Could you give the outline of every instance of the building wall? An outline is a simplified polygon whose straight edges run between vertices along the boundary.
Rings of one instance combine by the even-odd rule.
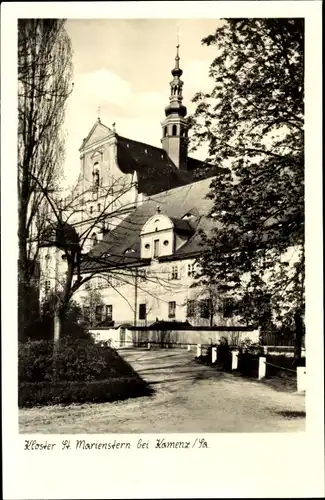
[[[99,329],[94,328],[89,330],[96,342],[107,341],[115,348],[129,348],[138,343],[142,343],[145,345],[150,342],[153,348],[161,342],[165,341],[167,343],[176,344],[180,347],[185,347],[191,344],[191,350],[195,351],[195,345],[200,344],[204,346],[217,343],[223,337],[227,338],[229,345],[237,346],[246,339],[250,339],[252,343],[257,343],[259,339],[259,330],[243,331],[236,331],[232,330],[226,331],[210,330],[208,331],[199,329],[195,330],[152,331],[131,330],[126,327],[115,328]]]
[[[198,287],[191,287],[194,281],[193,272],[195,268],[195,259],[189,258],[184,260],[160,262],[152,260],[150,265],[133,269],[124,269],[103,273],[94,278],[81,290],[73,296],[82,306],[91,289],[98,290],[105,310],[105,306],[112,306],[112,319],[116,325],[127,323],[132,325],[143,326],[150,325],[157,320],[174,321],[188,321],[191,325],[204,326],[210,326],[210,317],[203,317],[199,306],[191,316],[187,316],[187,301],[191,300],[198,304],[203,299],[208,297],[205,289]],[[219,326],[238,325],[236,318],[224,318],[222,312],[214,314],[213,323]]]

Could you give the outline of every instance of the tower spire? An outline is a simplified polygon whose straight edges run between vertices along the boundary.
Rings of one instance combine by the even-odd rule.
[[[182,92],[183,86],[183,82],[180,77],[182,76],[183,72],[179,65],[180,60],[179,51],[180,47],[179,38],[179,32],[177,29],[177,38],[175,62],[174,68],[171,71],[173,78],[170,84],[170,90],[169,103],[165,110],[166,119],[162,122],[163,132],[162,145],[174,163],[178,168],[187,170],[187,136],[188,124],[186,119],[187,109],[182,103],[183,97]]]

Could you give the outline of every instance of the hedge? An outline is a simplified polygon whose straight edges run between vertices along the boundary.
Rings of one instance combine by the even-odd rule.
[[[38,382],[24,382],[19,384],[19,407],[32,407],[38,405],[66,404],[92,402],[92,403],[109,402],[142,396],[148,396],[152,392],[140,377],[134,375],[89,382],[75,381],[64,381],[53,383],[48,381]]]
[[[62,339],[55,345],[50,341],[35,341],[19,345],[18,360],[19,406],[32,406],[38,404],[44,404],[94,402],[110,401],[149,394],[148,386],[126,361],[113,349],[106,342],[96,343],[86,340],[75,340],[71,339]]]
[[[96,344],[85,340],[80,340],[62,339],[57,345],[54,350],[53,343],[49,341],[40,341],[30,342],[20,345],[18,356],[19,366],[18,378],[20,382],[62,381],[86,381],[101,380],[122,375],[130,375],[135,373],[131,366],[119,356],[117,352],[104,342]]]

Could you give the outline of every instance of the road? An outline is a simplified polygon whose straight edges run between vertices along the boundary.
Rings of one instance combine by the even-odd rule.
[[[296,393],[280,392],[260,382],[220,372],[214,368],[199,364],[194,359],[195,353],[184,350],[121,350],[120,353],[151,386],[155,392],[153,396],[133,399],[112,403],[73,405],[67,407],[55,406],[20,410],[20,432],[55,433],[134,433],[223,432],[276,432],[305,431],[305,396]]]

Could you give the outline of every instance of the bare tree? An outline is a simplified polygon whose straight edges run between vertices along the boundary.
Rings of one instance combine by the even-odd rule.
[[[18,204],[18,228],[19,250],[18,266],[19,324],[19,340],[25,341],[29,314],[29,303],[37,259],[41,233],[47,218],[47,205],[44,201],[46,194],[56,187],[64,154],[64,139],[61,129],[64,117],[66,101],[71,91],[70,82],[72,70],[72,60],[70,40],[64,28],[64,20],[52,19],[19,19],[18,24]]]
[[[125,270],[125,263],[132,260],[132,255],[114,255],[103,250],[92,251],[92,247],[96,247],[99,242],[98,233],[105,234],[108,226],[113,229],[120,223],[128,212],[135,207],[133,196],[135,184],[126,179],[119,178],[111,181],[109,187],[97,184],[96,180],[83,191],[80,189],[85,186],[84,180],[80,179],[70,195],[64,200],[57,200],[57,195],[50,193],[36,178],[39,188],[43,193],[48,204],[51,221],[41,234],[41,247],[49,247],[55,249],[54,265],[56,269],[54,278],[55,282],[55,294],[57,298],[55,306],[55,320],[54,336],[56,341],[60,338],[70,301],[75,293],[82,288],[92,279],[99,276],[103,267],[112,269],[109,276],[105,277],[106,282],[114,289],[113,276],[120,276],[121,268],[119,259],[122,264],[124,279],[130,280],[134,279],[135,273],[133,268]],[[96,210],[94,210],[94,198],[96,202]],[[45,273],[45,281],[47,277]]]

